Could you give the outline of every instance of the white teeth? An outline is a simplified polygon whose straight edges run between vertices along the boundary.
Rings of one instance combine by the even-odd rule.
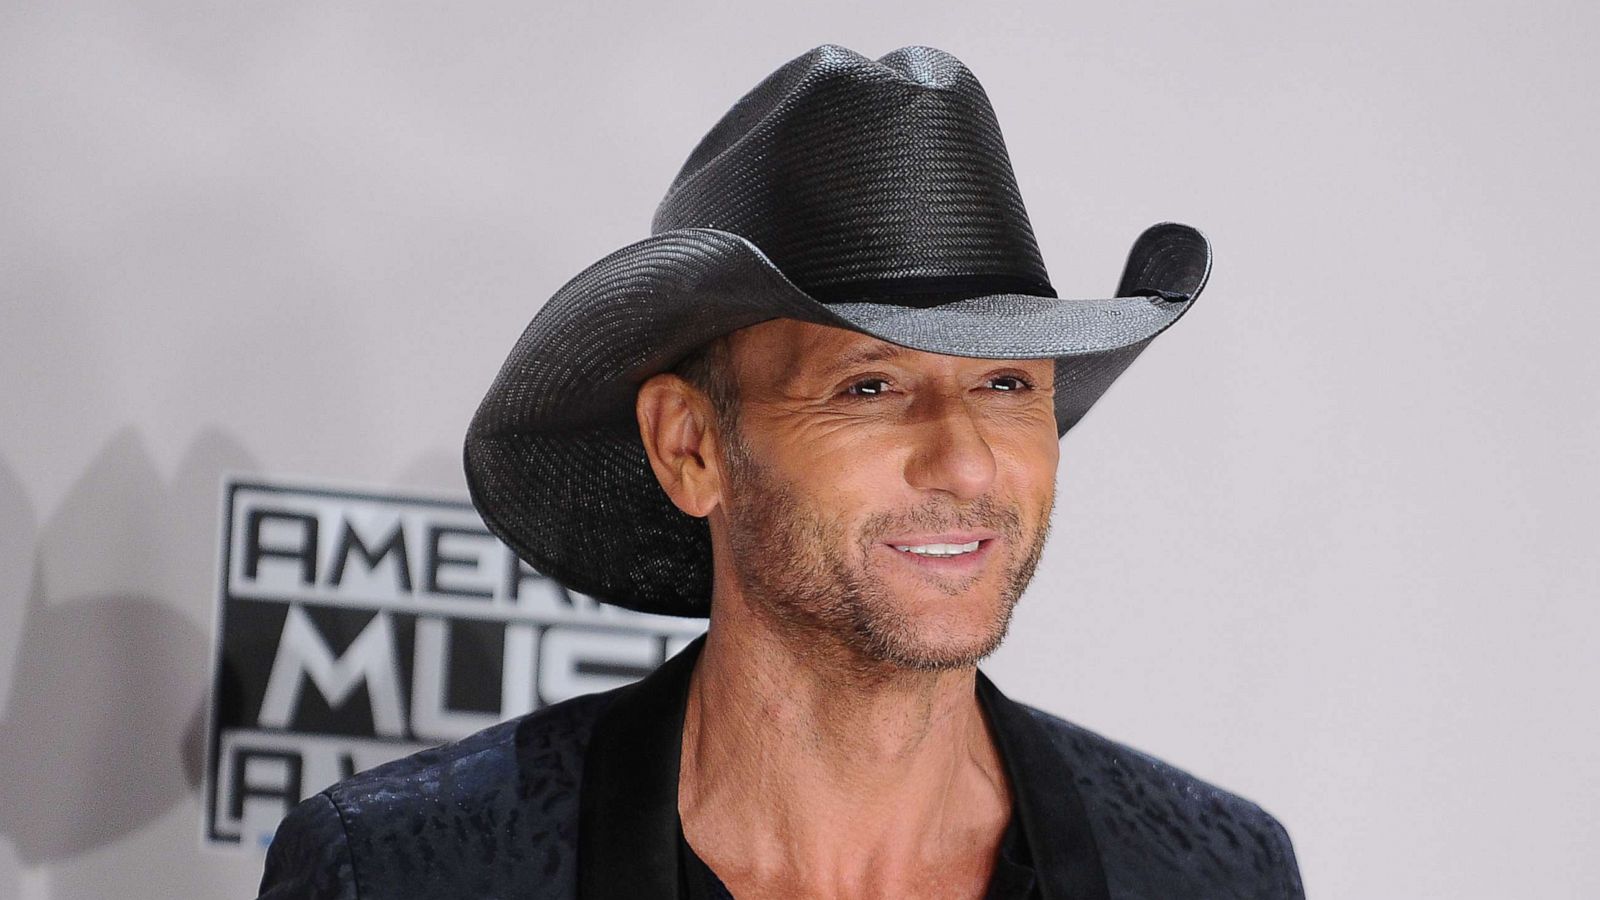
[[[973,541],[965,544],[955,544],[939,543],[923,545],[896,545],[897,550],[928,556],[949,557],[974,552],[980,545],[981,541]]]

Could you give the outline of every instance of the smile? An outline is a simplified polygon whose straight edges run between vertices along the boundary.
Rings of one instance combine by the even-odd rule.
[[[879,545],[884,553],[889,553],[900,562],[893,565],[895,569],[927,575],[950,576],[972,576],[990,567],[994,561],[998,535],[990,532],[957,532],[943,534],[897,535]]]
[[[919,545],[895,545],[895,549],[904,552],[911,553],[921,556],[946,558],[963,555],[974,552],[980,547],[981,541],[974,541],[960,544],[942,543],[935,543]]]

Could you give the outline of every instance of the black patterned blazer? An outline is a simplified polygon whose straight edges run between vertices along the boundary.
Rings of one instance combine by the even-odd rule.
[[[269,850],[260,895],[265,900],[386,900],[396,898],[524,898],[531,900],[678,898],[682,886],[676,794],[683,715],[689,679],[702,642],[698,640],[647,678],[633,685],[556,704],[465,738],[361,773],[301,802],[282,823]],[[1304,900],[1292,845],[1282,825],[1255,805],[1128,747],[1006,698],[980,673],[977,691],[1004,760],[1035,872],[1035,893],[1046,900]]]

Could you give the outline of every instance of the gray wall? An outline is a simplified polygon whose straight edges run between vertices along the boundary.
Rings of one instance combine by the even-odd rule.
[[[1213,284],[1197,308],[1148,352],[1064,445],[1056,536],[1009,643],[988,669],[1013,694],[1146,749],[1259,801],[1287,822],[1316,898],[1600,897],[1600,821],[1595,509],[1600,496],[1597,233],[1595,5],[1575,3],[1040,3],[724,4],[688,1],[601,6],[325,4],[7,3],[0,27],[0,897],[251,896],[260,856],[199,850],[198,753],[224,471],[464,492],[456,458],[466,420],[511,341],[547,295],[594,258],[644,235],[652,207],[695,140],[740,93],[785,59],[826,40],[873,54],[925,42],[961,55],[992,93],[1053,279],[1065,294],[1106,293],[1136,232],[1169,217],[1203,227],[1219,249]]]

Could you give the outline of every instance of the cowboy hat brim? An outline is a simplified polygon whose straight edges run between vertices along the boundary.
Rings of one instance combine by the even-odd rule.
[[[978,296],[925,307],[866,302],[822,303],[794,284],[749,239],[705,227],[664,232],[623,248],[591,266],[560,289],[529,323],[473,418],[463,454],[470,493],[488,528],[535,568],[574,590],[641,612],[703,617],[709,610],[710,544],[705,522],[677,511],[654,478],[638,436],[633,407],[638,386],[715,337],[771,319],[786,318],[850,329],[911,349],[976,358],[1055,358],[1057,434],[1069,431],[1148,343],[1183,315],[1203,288],[1212,264],[1209,244],[1197,229],[1165,222],[1148,229],[1135,243],[1115,298],[1071,299],[1008,294]]]

